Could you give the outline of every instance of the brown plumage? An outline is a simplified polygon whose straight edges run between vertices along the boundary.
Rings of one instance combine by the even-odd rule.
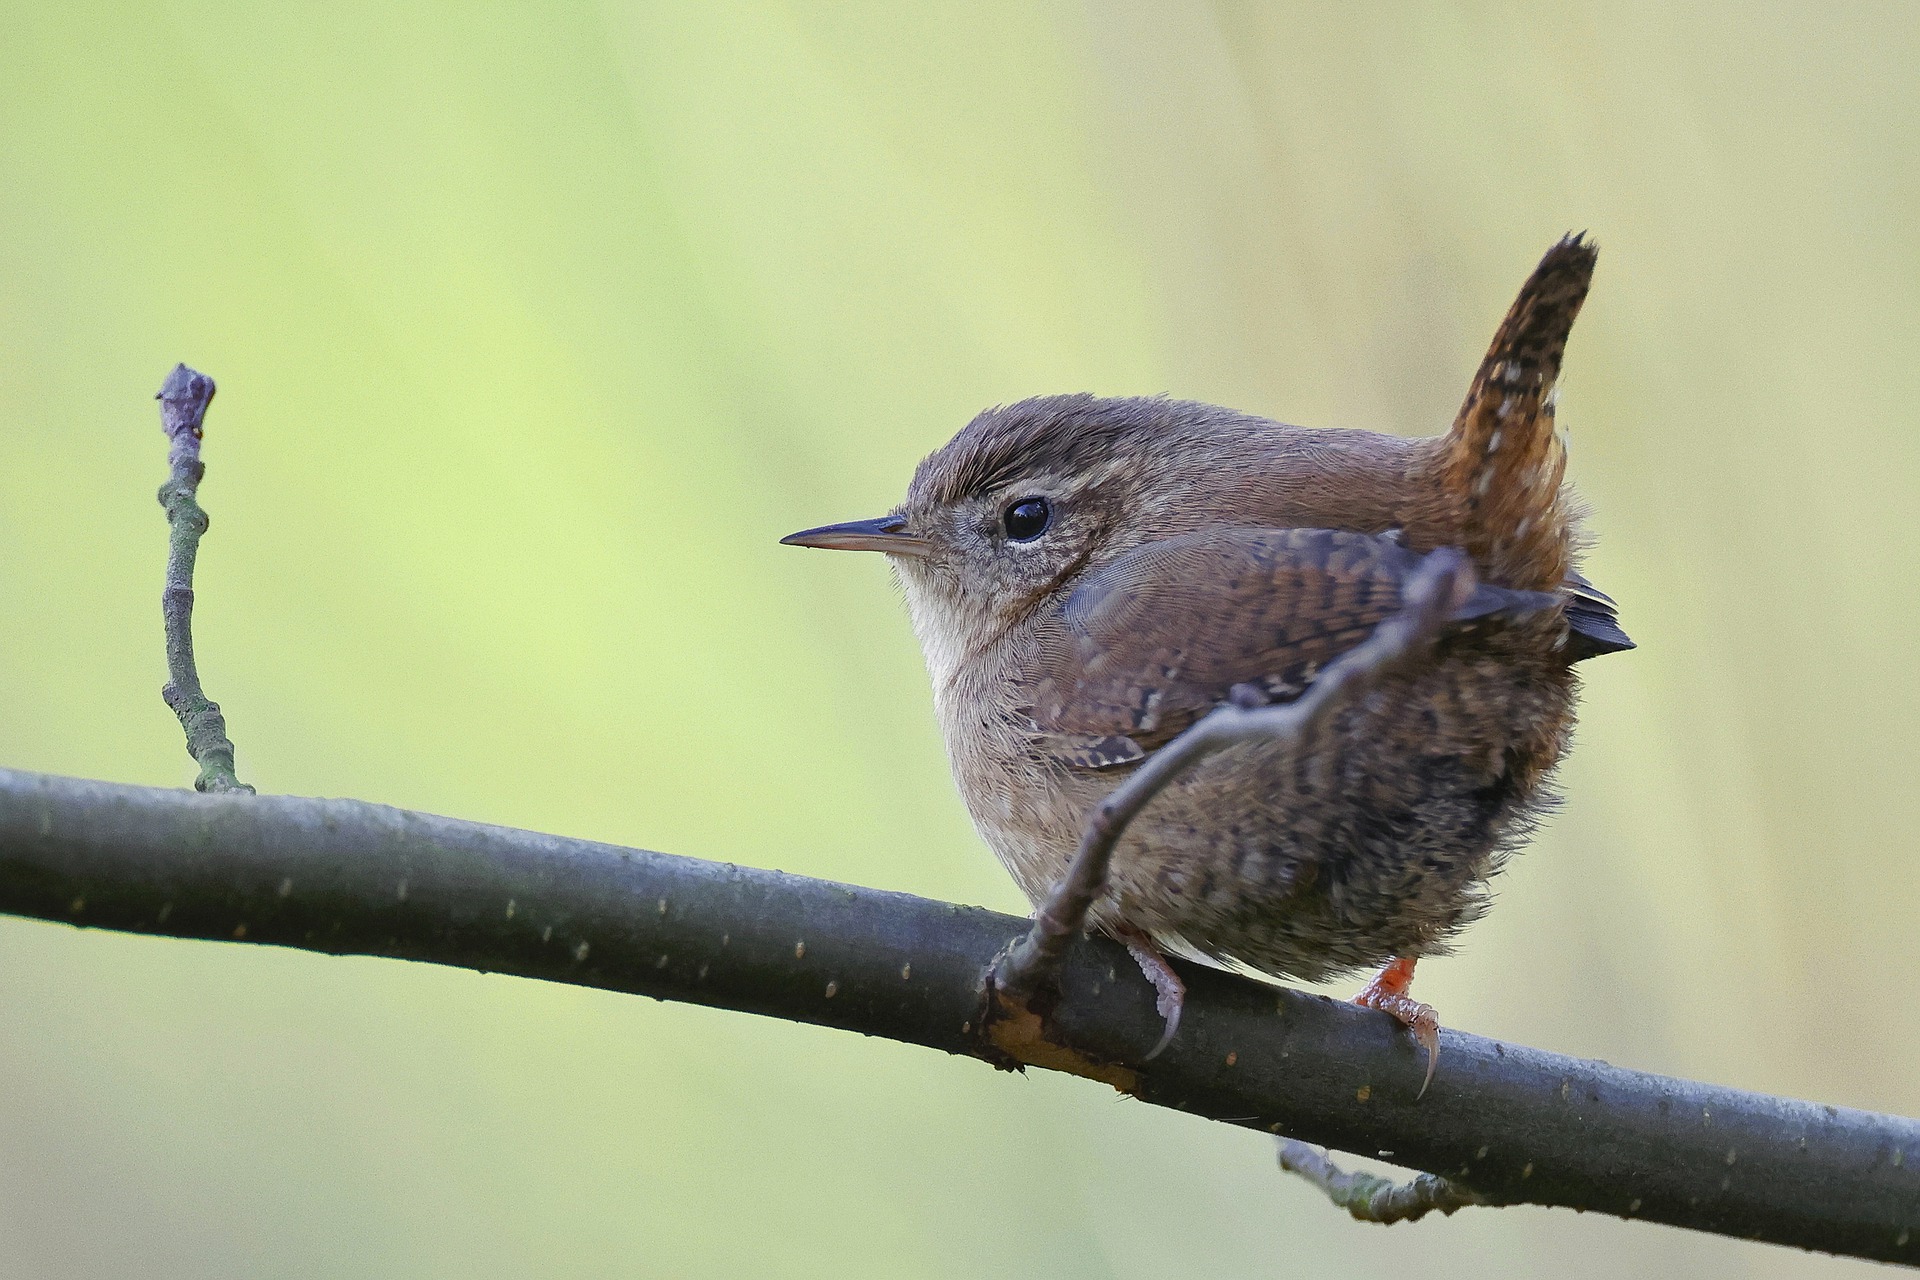
[[[1298,428],[1208,405],[1158,399],[1042,398],[983,413],[919,467],[905,502],[886,518],[794,534],[790,543],[891,551],[925,652],[954,775],[978,830],[1036,903],[1064,871],[1089,809],[1140,761],[1227,698],[1287,701],[1399,607],[1403,586],[1430,549],[1464,549],[1482,581],[1430,663],[1342,712],[1306,752],[1271,742],[1232,747],[1182,776],[1140,814],[1119,844],[1093,923],[1112,933],[1308,981],[1394,960],[1366,997],[1413,1024],[1432,1015],[1403,995],[1413,959],[1436,953],[1485,907],[1485,883],[1549,802],[1544,784],[1568,742],[1578,658],[1629,646],[1608,599],[1577,575],[1578,509],[1563,484],[1566,452],[1555,431],[1552,399],[1566,338],[1592,276],[1593,246],[1572,236],[1547,253],[1499,329],[1452,430],[1431,440]]]
[[[1429,487],[1449,508],[1436,516],[1430,535],[1436,545],[1449,540],[1466,551],[1484,577],[1518,588],[1549,591],[1563,584],[1572,568],[1574,514],[1563,490],[1567,451],[1555,425],[1556,384],[1568,335],[1588,290],[1595,261],[1594,249],[1578,237],[1569,237],[1551,249],[1521,291],[1494,338],[1451,430],[1435,450]]]

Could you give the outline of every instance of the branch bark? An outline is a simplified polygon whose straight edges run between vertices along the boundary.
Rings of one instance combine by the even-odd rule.
[[[0,912],[124,931],[402,958],[639,993],[859,1031],[975,1057],[1004,1068],[1038,1066],[1097,1079],[1146,1102],[1342,1150],[1389,1155],[1395,1163],[1442,1176],[1487,1202],[1561,1205],[1834,1253],[1920,1266],[1920,1122],[1661,1077],[1444,1030],[1440,1070],[1420,1102],[1421,1056],[1389,1020],[1344,1004],[1195,966],[1181,968],[1189,991],[1182,1036],[1151,1064],[1141,1064],[1161,1032],[1153,992],[1119,945],[1081,937],[1067,947],[1057,1003],[991,1020],[983,975],[1029,922],[993,912],[800,877],[447,819],[353,801],[171,791],[0,770]]]

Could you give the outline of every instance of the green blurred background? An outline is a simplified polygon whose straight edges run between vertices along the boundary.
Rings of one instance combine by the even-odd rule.
[[[1446,425],[1495,321],[1543,248],[1569,227],[1592,230],[1604,254],[1563,382],[1575,477],[1596,510],[1592,576],[1618,597],[1641,651],[1594,664],[1564,812],[1502,881],[1500,907],[1420,983],[1451,1025],[1623,1064],[1878,1109],[1920,1113],[1912,779],[1920,772],[1915,576],[1920,384],[1920,8],[1888,5],[1434,6],[433,5],[9,4],[0,29],[0,763],[170,786],[192,773],[159,694],[163,442],[150,396],[176,359],[215,375],[198,623],[208,687],[228,709],[244,776],[269,791],[340,795],[1021,909],[951,793],[914,644],[881,562],[776,548],[792,528],[886,509],[920,457],[983,406],[1050,391],[1173,392],[1304,422],[1426,433]],[[1269,1142],[1044,1074],[1019,1079],[907,1047],[736,1015],[422,966],[100,934],[0,921],[0,1273],[9,1276],[947,1276],[1832,1274],[1852,1264],[1560,1211],[1507,1210],[1387,1230],[1356,1226],[1274,1171]]]

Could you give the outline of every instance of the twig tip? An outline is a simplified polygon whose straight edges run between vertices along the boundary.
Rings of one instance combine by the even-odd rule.
[[[216,384],[211,377],[180,363],[168,375],[155,398],[161,401],[163,430],[170,438],[190,430],[198,438],[201,421],[216,390]]]

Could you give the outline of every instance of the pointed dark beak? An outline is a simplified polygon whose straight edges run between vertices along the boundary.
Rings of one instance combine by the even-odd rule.
[[[878,518],[823,526],[794,533],[782,539],[780,544],[828,549],[874,551],[894,555],[925,556],[930,546],[925,539],[904,533],[905,519],[897,514]]]

